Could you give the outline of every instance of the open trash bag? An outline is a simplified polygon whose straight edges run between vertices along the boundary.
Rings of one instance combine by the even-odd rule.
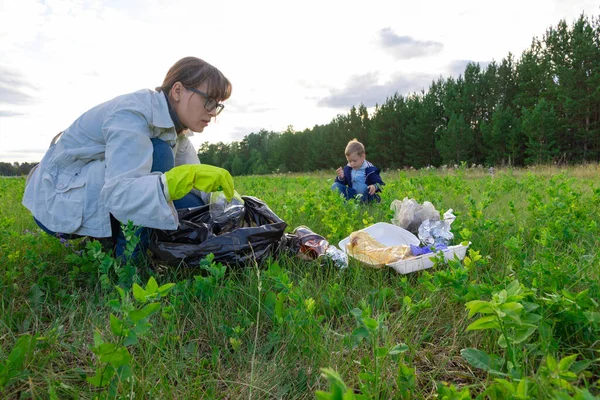
[[[210,253],[215,255],[214,261],[226,264],[240,264],[254,259],[259,260],[270,254],[276,253],[280,248],[285,246],[284,232],[287,226],[263,201],[251,196],[241,196],[236,203],[236,197],[229,203],[213,201],[208,205],[194,208],[178,210],[179,226],[177,230],[153,230],[149,248],[158,260],[171,265],[178,265],[183,262],[188,266],[195,266]]]

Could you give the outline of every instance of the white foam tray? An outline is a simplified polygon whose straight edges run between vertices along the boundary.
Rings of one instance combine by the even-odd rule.
[[[407,230],[392,224],[380,222],[363,229],[362,229],[379,242],[387,246],[409,245],[410,244],[417,246],[420,244],[419,238]],[[396,263],[385,264],[401,274],[406,274],[420,270],[430,268],[434,265],[433,259],[436,254],[430,253],[408,259],[395,262]],[[466,245],[460,245],[450,246],[443,253],[446,260],[454,259],[455,255],[461,261],[465,256],[470,243]],[[346,253],[346,246],[351,238],[349,236],[339,241],[339,248]]]

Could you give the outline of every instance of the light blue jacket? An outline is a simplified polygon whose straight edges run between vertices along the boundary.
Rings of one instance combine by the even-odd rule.
[[[164,94],[150,90],[143,90],[123,95],[92,108],[77,119],[49,149],[29,179],[24,194],[23,203],[42,224],[52,231],[97,237],[111,237],[110,214],[122,222],[131,220],[138,226],[163,229],[176,229],[178,225],[177,214],[172,202],[167,200],[161,184],[161,172],[151,172],[153,149],[151,138],[159,138],[170,144],[174,152],[176,165],[200,163],[195,150],[185,133],[177,136]]]

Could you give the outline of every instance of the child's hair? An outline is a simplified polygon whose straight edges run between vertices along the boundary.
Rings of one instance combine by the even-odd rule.
[[[348,156],[355,153],[359,156],[361,156],[365,154],[365,149],[362,143],[360,142],[355,138],[348,142],[348,143],[345,149],[345,155]]]

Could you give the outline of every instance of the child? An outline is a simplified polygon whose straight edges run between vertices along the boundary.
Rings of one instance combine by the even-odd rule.
[[[357,198],[364,202],[370,202],[374,200],[380,203],[380,196],[376,193],[381,191],[384,184],[380,176],[378,168],[368,161],[366,159],[365,149],[362,143],[353,138],[347,145],[344,153],[349,164],[336,170],[337,176],[331,190],[336,190],[343,194],[346,199]]]

